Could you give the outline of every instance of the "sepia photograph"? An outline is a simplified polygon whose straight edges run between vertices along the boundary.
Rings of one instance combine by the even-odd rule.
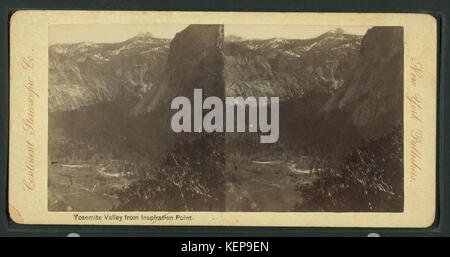
[[[48,26],[48,189],[47,202],[49,212],[151,211],[174,212],[380,212],[400,213],[404,211],[404,28],[400,26],[365,26],[228,24],[57,24]]]

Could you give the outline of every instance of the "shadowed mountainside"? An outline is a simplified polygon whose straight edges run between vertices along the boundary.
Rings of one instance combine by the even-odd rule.
[[[349,121],[362,129],[369,129],[372,131],[395,126],[402,122],[403,112],[403,57],[404,53],[403,44],[403,27],[374,27],[368,31],[363,39],[356,68],[351,79],[342,86],[327,102],[324,107],[325,112],[335,109],[352,109]]]
[[[303,40],[274,38],[266,40],[231,40],[225,44],[224,52],[225,64],[224,76],[226,85],[227,95],[236,96],[279,96],[282,101],[294,97],[301,97],[311,90],[317,90],[332,93],[351,77],[351,72],[356,66],[356,62],[361,40],[361,36],[345,34],[339,30],[328,32],[316,38]]]
[[[120,43],[99,43],[85,42],[73,44],[57,44],[49,47],[49,112],[75,110],[81,107],[114,100],[119,96],[127,95],[140,97],[156,84],[164,67],[168,53],[170,40],[155,38],[147,32]]]

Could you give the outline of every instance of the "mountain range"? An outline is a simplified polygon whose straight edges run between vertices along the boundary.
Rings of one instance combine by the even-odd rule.
[[[129,39],[119,43],[99,43],[85,42],[73,44],[58,44],[49,46],[49,112],[75,110],[81,107],[107,101],[111,101],[124,94],[141,97],[157,82],[166,62],[169,50],[170,40],[155,38],[147,33]]]
[[[264,40],[223,40],[223,34],[220,40],[225,42],[222,51],[224,63],[223,73],[227,96],[279,96],[283,98],[303,95],[306,90],[319,89],[332,92],[341,86],[351,75],[350,71],[355,67],[362,36],[348,35],[338,31],[331,31],[313,39],[303,40],[291,40],[276,38]],[[154,38],[149,34],[142,34],[120,43],[101,44],[86,42],[74,44],[57,44],[49,47],[49,107],[51,112],[74,110],[80,107],[113,100],[119,95],[131,94],[142,98],[154,85],[167,83],[161,75],[182,58],[183,51],[171,48],[171,40]],[[192,33],[188,30],[178,34],[183,34]],[[186,71],[190,67],[186,66],[180,68]],[[196,53],[189,53],[192,58]],[[169,60],[169,56],[176,56]],[[183,43],[189,44],[190,40]]]
[[[202,88],[205,95],[230,96],[279,96],[281,101],[304,98],[312,92],[324,95],[326,99],[325,104],[316,107],[326,114],[335,110],[351,109],[350,121],[359,127],[376,126],[379,119],[394,125],[401,120],[403,109],[398,103],[402,101],[403,75],[403,32],[401,27],[373,27],[363,36],[345,34],[341,29],[330,31],[312,39],[288,39],[276,38],[260,40],[248,40],[232,35],[224,37],[223,25],[190,25],[171,40],[156,38],[148,33],[139,35],[119,43],[95,43],[85,42],[74,44],[58,44],[49,46],[49,112],[73,111],[83,107],[105,102],[112,102],[119,97],[128,96],[135,98],[132,115],[143,114],[163,105],[168,107],[172,98],[179,95],[191,96],[194,88]]]

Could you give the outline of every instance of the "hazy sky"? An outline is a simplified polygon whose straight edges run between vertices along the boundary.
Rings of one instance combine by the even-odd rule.
[[[125,41],[126,40],[137,35],[142,32],[148,32],[152,33],[154,37],[163,38],[173,38],[176,33],[187,27],[187,25],[178,24],[150,25],[129,25],[107,24],[85,24],[81,25],[57,25],[49,26],[49,45],[57,43],[75,43],[87,41],[89,42],[104,43],[109,43]]]
[[[53,25],[49,27],[49,44],[64,43],[75,43],[87,41],[101,43],[121,42],[137,35],[143,32],[150,32],[155,37],[172,39],[176,33],[184,29],[187,25],[183,24],[139,25],[96,24],[83,24],[81,25]],[[274,38],[303,39],[316,37],[330,30],[338,28],[334,26],[310,26],[288,25],[225,25],[224,29],[225,35],[234,35],[239,36],[245,39],[263,39]],[[353,26],[345,26],[341,27],[346,33],[364,35],[369,27]]]
[[[328,31],[337,29],[338,28],[342,28],[345,33],[351,34],[364,35],[370,27],[352,26],[339,27],[333,26],[310,26],[288,25],[225,25],[224,32],[225,30],[225,35],[236,35],[246,39],[261,39],[276,38],[299,39],[304,39],[313,38],[318,36]]]

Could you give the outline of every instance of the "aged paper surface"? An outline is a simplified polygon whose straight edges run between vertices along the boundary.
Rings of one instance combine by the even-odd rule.
[[[437,44],[436,21],[432,16],[421,14],[161,12],[90,11],[18,11],[11,17],[9,212],[15,222],[25,224],[288,226],[357,227],[428,227],[434,222],[436,202],[436,67]],[[222,126],[207,121],[207,98],[216,107],[230,97],[234,102],[238,96],[256,99],[259,114],[253,124],[251,109],[247,128],[228,131],[228,115],[215,116],[215,122],[223,118]],[[185,126],[174,125],[176,108],[170,108],[176,96],[186,96],[183,101],[192,102],[193,123]],[[271,127],[261,109],[270,114]],[[199,126],[195,115],[205,117]],[[262,99],[271,101],[268,106],[261,104]]]

